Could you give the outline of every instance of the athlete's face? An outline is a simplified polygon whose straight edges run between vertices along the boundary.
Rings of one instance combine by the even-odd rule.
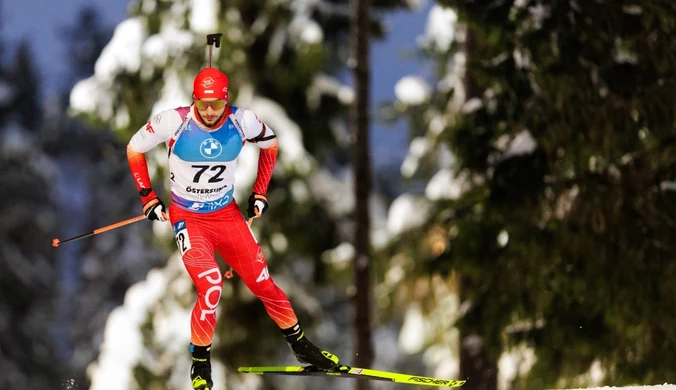
[[[208,126],[213,126],[219,121],[225,110],[226,103],[225,100],[214,98],[202,98],[204,99],[195,100],[195,105],[204,123]]]

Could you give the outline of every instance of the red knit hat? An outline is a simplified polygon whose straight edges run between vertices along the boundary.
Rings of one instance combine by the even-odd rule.
[[[193,93],[194,99],[211,98],[216,98],[228,101],[228,79],[226,75],[215,68],[210,67],[202,70],[198,73],[194,80],[193,87]]]

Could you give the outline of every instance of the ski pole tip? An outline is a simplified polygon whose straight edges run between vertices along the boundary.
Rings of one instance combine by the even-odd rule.
[[[52,246],[54,247],[58,247],[60,243],[60,240],[58,238],[54,238],[52,242]]]

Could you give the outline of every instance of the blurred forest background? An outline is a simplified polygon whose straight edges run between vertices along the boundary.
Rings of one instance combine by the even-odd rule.
[[[464,379],[468,390],[538,389],[571,386],[675,383],[676,367],[669,357],[676,353],[676,219],[676,3],[668,0],[620,1],[438,0],[429,15],[451,25],[451,39],[420,39],[416,54],[422,71],[393,85],[398,99],[371,107],[372,121],[407,120],[411,145],[405,160],[375,171],[369,211],[371,218],[371,313],[375,368]],[[9,53],[0,36],[0,357],[0,389],[29,388],[163,389],[184,385],[189,374],[187,317],[195,296],[167,226],[145,221],[53,249],[50,239],[70,237],[140,214],[140,204],[126,164],[125,142],[164,103],[189,99],[191,77],[205,65],[204,33],[221,31],[225,37],[214,64],[230,76],[232,104],[253,109],[285,140],[269,194],[270,210],[253,228],[267,255],[273,277],[286,292],[315,341],[349,363],[355,361],[352,323],[354,203],[351,162],[354,139],[348,116],[352,100],[349,60],[350,4],[346,1],[213,1],[213,25],[198,26],[191,2],[138,0],[130,5],[130,19],[117,26],[106,26],[92,8],[80,11],[77,24],[63,28],[64,58],[71,70],[58,99],[44,100],[28,40]],[[290,352],[261,306],[236,278],[225,282],[220,308],[215,369],[230,389],[355,388],[351,380],[246,378],[236,374],[236,366],[293,363]],[[415,1],[372,0],[371,33],[374,40],[388,37],[382,15],[415,7]],[[105,66],[115,49],[138,50],[141,61]],[[150,157],[156,184],[163,181],[165,153],[160,147]],[[253,177],[240,180],[237,199],[244,205]]]

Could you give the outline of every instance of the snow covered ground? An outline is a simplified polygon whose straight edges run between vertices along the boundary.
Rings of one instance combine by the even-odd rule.
[[[583,389],[585,390],[607,390],[611,389],[634,390],[676,390],[676,385],[664,384],[665,385],[647,386],[640,386],[618,387],[610,387],[588,388]]]

